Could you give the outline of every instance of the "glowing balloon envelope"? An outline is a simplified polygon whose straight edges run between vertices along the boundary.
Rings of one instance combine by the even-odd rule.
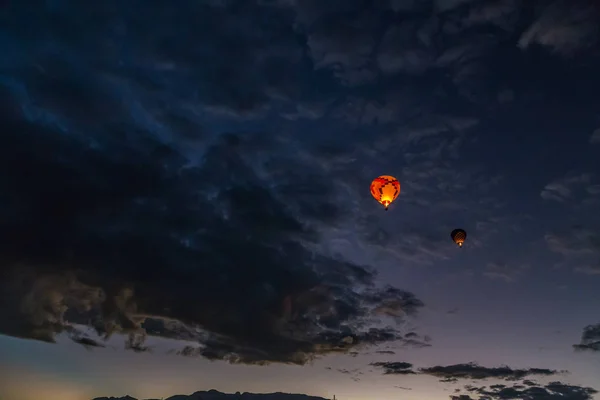
[[[462,229],[454,229],[451,233],[450,235],[452,239],[458,246],[462,248],[467,236],[467,232]]]
[[[391,203],[396,199],[400,192],[400,183],[395,177],[386,175],[382,175],[374,179],[370,187],[371,193],[374,198],[385,207],[386,211]]]

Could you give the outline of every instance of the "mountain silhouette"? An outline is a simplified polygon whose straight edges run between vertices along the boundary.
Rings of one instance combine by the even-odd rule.
[[[237,392],[233,394],[223,393],[216,390],[211,390],[207,391],[198,391],[189,395],[174,395],[163,400],[328,400],[321,397],[299,394],[281,393],[281,392],[262,394],[249,393],[245,392],[243,393]],[[128,395],[122,397],[97,397],[92,400],[139,400],[135,398]],[[160,399],[139,399],[142,400],[162,400]]]

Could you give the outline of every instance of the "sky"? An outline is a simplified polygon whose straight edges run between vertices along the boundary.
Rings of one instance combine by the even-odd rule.
[[[514,0],[237,0],[122,1],[24,0],[4,2],[0,11],[0,318],[0,399],[5,400],[86,400],[102,396],[165,397],[203,390],[301,393],[343,400],[389,399],[600,400],[600,8],[594,1]],[[371,197],[369,185],[379,174],[397,177],[402,190],[387,212]],[[468,232],[464,248],[458,248],[449,236],[456,227]]]

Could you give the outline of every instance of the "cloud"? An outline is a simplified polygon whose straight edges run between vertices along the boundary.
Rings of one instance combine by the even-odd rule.
[[[415,369],[413,364],[405,362],[375,362],[370,364],[384,370],[384,374],[410,375],[415,374],[429,375],[439,378],[441,382],[453,383],[463,379],[477,380],[494,379],[498,379],[508,381],[513,381],[522,380],[526,377],[533,376],[551,376],[566,372],[540,368],[514,369],[506,366],[498,367],[487,367],[481,366],[475,363],[457,364],[445,366],[437,366]]]
[[[493,379],[513,383],[509,385],[502,383],[498,383],[487,386],[477,386],[470,384],[463,387],[466,393],[462,393],[460,388],[455,389],[455,394],[449,397],[453,400],[496,399],[506,400],[511,399],[526,399],[530,400],[555,399],[591,400],[594,394],[599,393],[593,388],[564,384],[560,382],[551,382],[545,385],[541,385],[527,378],[532,376],[547,377],[555,376],[567,372],[540,368],[515,369],[506,366],[498,367],[486,367],[473,363],[431,367],[415,369],[411,363],[403,362],[377,362],[370,364],[384,370],[384,374],[407,375],[418,374],[434,376],[444,383],[455,384],[462,380],[479,381]]]
[[[519,278],[525,271],[529,269],[529,265],[525,264],[519,265],[515,267],[512,267],[506,264],[494,263],[488,263],[485,268],[483,274],[487,278],[496,280],[500,280],[504,281],[508,283],[512,282]]]
[[[13,233],[2,244],[2,300],[0,304],[0,333],[52,342],[57,333],[70,334],[77,343],[92,345],[96,339],[77,332],[77,325],[90,325],[105,339],[118,332],[127,336],[126,348],[136,351],[151,351],[145,341],[151,335],[192,341],[196,350],[186,349],[181,352],[237,363],[281,362],[303,364],[320,355],[349,352],[371,345],[404,340],[396,322],[416,313],[424,304],[409,292],[390,287],[375,287],[373,268],[316,253],[307,246],[319,240],[314,224],[334,223],[342,211],[325,177],[305,166],[303,175],[271,180],[258,177],[246,151],[263,139],[260,134],[222,135],[209,145],[199,165],[192,165],[175,150],[148,136],[144,146],[131,146],[119,139],[120,132],[107,133],[98,146],[90,146],[54,128],[5,116],[2,167],[22,172],[2,180],[3,209],[11,211],[1,227]],[[272,170],[262,168],[262,173],[275,174],[282,166],[274,158]]]
[[[585,196],[589,197],[594,195],[595,187],[592,174],[586,173],[580,174],[570,174],[546,185],[540,194],[541,197],[545,200],[552,200],[563,203],[570,201],[585,201]]]
[[[184,1],[176,8],[155,1],[140,12],[114,0],[94,3],[54,2],[31,8],[29,2],[14,2],[7,11],[7,49],[0,78],[0,119],[3,127],[0,168],[11,172],[0,179],[1,228],[11,236],[0,243],[1,272],[0,333],[49,341],[61,332],[88,346],[102,341],[78,331],[76,325],[91,325],[101,337],[124,334],[128,350],[150,351],[145,338],[155,336],[191,341],[179,353],[242,363],[284,362],[302,364],[321,355],[335,353],[357,354],[361,347],[396,341],[405,345],[428,346],[427,340],[404,335],[398,323],[416,314],[424,303],[409,291],[375,286],[374,266],[350,262],[330,243],[347,239],[350,248],[392,255],[395,262],[428,264],[448,258],[454,249],[447,238],[459,211],[468,210],[476,225],[470,245],[477,246],[508,224],[504,204],[495,197],[501,180],[459,158],[463,147],[474,144],[482,125],[504,119],[502,93],[514,93],[513,102],[536,100],[522,95],[530,79],[510,76],[519,66],[493,68],[506,62],[505,45],[511,47],[525,26],[524,47],[536,41],[564,52],[583,36],[572,33],[568,42],[557,44],[547,32],[558,23],[593,33],[580,14],[557,12],[558,3],[540,8],[535,20],[525,15],[520,1],[436,1],[434,9],[421,1],[246,1],[242,7],[227,1]],[[397,204],[408,215],[427,215],[438,224],[424,227],[421,218],[397,224],[374,207],[366,192],[369,180],[385,168],[402,174],[403,190],[413,194]],[[557,89],[545,84],[541,98]],[[37,27],[33,33],[22,30],[25,23]]]
[[[581,342],[572,346],[577,350],[596,351],[600,351],[600,324],[585,326],[581,339]]]
[[[600,32],[598,25],[592,22],[600,16],[600,10],[594,2],[588,1],[583,1],[576,4],[561,0],[551,2],[551,3],[539,11],[537,20],[523,34],[519,40],[520,48],[526,48],[535,43],[548,48],[554,52],[566,55],[570,55],[587,49],[597,43]]]
[[[546,399],[572,399],[591,400],[594,394],[599,393],[593,388],[564,384],[560,382],[551,382],[545,385],[541,385],[527,378],[532,376],[545,377],[551,377],[567,372],[540,368],[515,369],[507,366],[497,367],[486,367],[473,363],[431,367],[415,369],[411,363],[403,362],[377,362],[370,364],[384,370],[385,374],[407,375],[418,374],[434,376],[444,383],[455,384],[462,380],[483,381],[490,379],[513,383],[509,386],[505,383],[498,383],[487,386],[476,386],[472,384],[464,386],[464,394],[460,388],[455,389],[455,394],[449,397],[453,400],[494,399],[509,400],[507,399],[517,399],[539,400]]]
[[[516,384],[512,386],[498,385],[484,386],[478,387],[469,385],[464,388],[470,394],[462,394],[449,396],[453,400],[492,399],[502,400],[515,399],[538,400],[590,400],[594,398],[594,394],[599,393],[594,389],[589,387],[585,387],[565,384],[560,382],[552,382],[546,385],[530,385],[526,388],[524,385]]]
[[[375,362],[370,364],[383,369],[385,374],[403,375],[407,375],[416,374],[411,363],[403,362]]]
[[[508,40],[512,42],[527,28],[520,41],[524,48],[536,41],[561,51],[595,39],[595,7],[558,1],[537,5],[535,15],[529,15],[527,6],[515,0],[474,1],[452,0],[436,1],[433,6],[427,1],[398,1],[364,2],[353,0],[324,3],[313,1],[249,1],[236,13],[232,1],[185,1],[176,11],[158,3],[146,6],[145,17],[114,1],[102,4],[62,6],[56,2],[26,16],[39,27],[39,37],[21,34],[15,23],[6,27],[15,33],[15,41],[32,52],[14,52],[11,63],[29,65],[16,75],[29,83],[21,89],[30,112],[71,125],[93,119],[94,113],[113,116],[102,124],[112,122],[133,108],[139,124],[165,135],[179,134],[191,122],[201,120],[204,112],[230,118],[253,118],[266,115],[270,111],[283,115],[310,118],[331,113],[355,97],[383,116],[391,116],[396,123],[407,120],[405,114],[421,115],[423,121],[436,120],[422,113],[473,118],[472,103],[495,105],[499,94],[515,88],[489,87],[487,80],[490,69],[498,59],[507,59],[500,52]],[[387,95],[378,100],[352,88],[375,85],[392,93],[402,92],[407,85],[431,87],[429,102],[421,96],[402,96],[404,101],[391,101]],[[76,37],[65,35],[60,26],[43,19],[47,12],[67,22],[81,34]],[[12,6],[13,22],[25,16],[26,6]],[[159,25],[148,22],[165,15],[177,16],[177,24],[162,21]],[[59,100],[49,96],[57,86],[67,88]],[[194,37],[195,46],[182,46],[182,39]],[[77,117],[63,115],[66,108],[77,110]],[[458,94],[458,102],[448,102],[449,93]],[[424,79],[415,83],[409,82],[415,75]],[[104,12],[110,4],[115,14]]]
[[[561,255],[563,261],[556,266],[567,265],[575,271],[590,275],[600,274],[600,241],[594,220],[587,217],[600,203],[600,187],[597,182],[595,175],[588,173],[581,173],[575,174],[571,173],[546,186],[540,195],[547,200],[552,200],[565,204],[574,215],[580,214],[585,220],[579,219],[582,223],[548,233],[544,237],[547,245],[551,252]]]
[[[514,380],[519,380],[529,376],[551,376],[559,373],[558,371],[538,368],[519,369],[515,369],[508,367],[484,367],[474,363],[459,364],[444,366],[437,366],[420,369],[420,373],[437,377],[443,380],[448,380],[469,379],[478,380],[492,378],[500,379],[509,381]]]
[[[328,13],[312,23],[307,34],[307,43],[315,69],[331,68],[333,73],[342,84],[352,86],[363,84],[371,81],[377,76],[369,64],[372,52],[377,42],[377,33],[376,25],[379,21],[376,15],[369,13],[360,13],[360,7],[356,7],[351,14],[335,13]]]
[[[600,128],[594,130],[589,139],[589,142],[592,144],[596,144],[600,143]]]
[[[569,263],[575,271],[591,275],[600,274],[600,237],[596,231],[582,226],[576,226],[559,233],[550,233],[545,235],[545,240],[550,250],[563,256],[564,260],[569,262]]]
[[[561,202],[564,202],[567,198],[571,197],[571,190],[566,185],[559,183],[552,183],[547,185],[542,191],[540,195],[543,199],[548,200],[553,200]]]

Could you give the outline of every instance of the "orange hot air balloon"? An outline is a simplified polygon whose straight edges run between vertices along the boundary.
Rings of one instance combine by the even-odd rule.
[[[451,232],[451,235],[450,235],[452,239],[458,246],[462,248],[467,236],[467,232],[462,229],[456,229]]]
[[[400,183],[395,177],[386,175],[382,175],[374,179],[370,186],[370,190],[373,197],[380,203],[384,206],[386,211],[388,210],[388,206],[396,199],[400,192]]]

